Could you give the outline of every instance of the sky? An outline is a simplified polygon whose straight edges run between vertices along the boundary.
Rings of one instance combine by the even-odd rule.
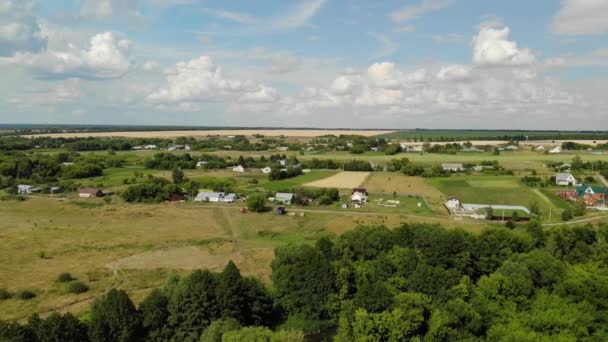
[[[382,0],[251,0],[245,1],[187,0],[0,0],[0,123],[150,125],[352,128],[394,128],[608,130],[608,0]]]

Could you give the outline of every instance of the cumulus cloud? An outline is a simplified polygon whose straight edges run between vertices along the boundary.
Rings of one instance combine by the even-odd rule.
[[[47,50],[37,54],[31,53],[18,53],[7,61],[11,63],[27,68],[40,78],[51,79],[81,78],[86,79],[109,79],[121,77],[131,68],[132,64],[129,55],[131,41],[120,39],[112,32],[98,33],[91,38],[88,49],[81,49],[71,46],[66,50]]]
[[[464,80],[468,79],[471,75],[471,69],[469,66],[459,65],[451,65],[442,67],[437,74],[437,78],[440,80]]]
[[[141,3],[139,0],[86,0],[82,2],[79,12],[80,18],[102,20],[120,16],[124,16],[138,18],[142,15],[139,12],[139,7]]]
[[[505,66],[509,65],[514,66],[523,65],[527,65],[535,63],[536,59],[530,50],[526,48],[519,48],[516,42],[509,39],[510,31],[509,27],[505,27],[501,29],[489,27],[482,27],[477,35],[473,39],[473,62],[478,65],[487,66]]]
[[[570,35],[581,35],[600,34],[608,32],[608,1],[602,0],[563,0],[562,5],[559,11],[555,16],[551,26],[552,31],[559,34]]]
[[[176,104],[179,108],[188,109],[197,108],[197,103],[208,102],[226,102],[235,100],[242,103],[264,103],[277,101],[280,95],[274,88],[248,80],[238,80],[225,77],[221,68],[215,64],[209,56],[202,56],[187,62],[178,62],[167,74],[167,85],[154,91],[146,97],[146,101],[151,104],[159,105]]]
[[[291,54],[286,54],[282,53],[280,54],[275,54],[268,57],[267,61],[270,67],[269,70],[272,73],[279,74],[283,74],[295,71],[300,65],[301,61],[298,57]]]
[[[449,6],[452,2],[452,0],[422,0],[419,4],[415,5],[411,5],[407,6],[395,11],[390,14],[391,19],[396,22],[403,22],[411,20],[421,16],[429,12],[440,10]]]
[[[0,56],[11,56],[17,52],[36,52],[46,48],[47,40],[41,31],[37,18],[33,13],[35,5],[32,1],[0,0]]]

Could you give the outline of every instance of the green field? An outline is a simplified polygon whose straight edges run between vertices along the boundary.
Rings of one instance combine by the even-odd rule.
[[[535,140],[588,139],[608,139],[608,132],[576,132],[554,131],[529,131],[493,130],[404,130],[396,132],[382,135],[380,136],[389,139],[396,139],[409,140],[415,138],[419,139],[422,138],[426,140],[431,139],[434,141],[444,141],[451,140],[455,141],[464,140],[505,140],[514,139],[525,140],[526,135],[531,140]]]
[[[278,191],[298,187],[302,186],[304,184],[312,182],[326,178],[331,176],[337,173],[336,171],[311,171],[311,172],[297,177],[276,181],[265,183],[263,187],[269,191]]]
[[[548,200],[533,189],[524,185],[516,177],[502,176],[453,176],[448,178],[439,178],[429,179],[428,182],[439,189],[443,193],[447,196],[455,196],[465,203],[503,205],[518,205],[530,208],[530,203],[537,202],[543,212],[548,212],[550,207],[554,211],[558,209],[552,201]]]

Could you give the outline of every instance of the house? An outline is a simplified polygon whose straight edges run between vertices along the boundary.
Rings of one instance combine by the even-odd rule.
[[[169,151],[184,150],[185,146],[183,145],[173,145],[175,146],[171,146],[168,148],[168,152]]]
[[[555,146],[554,148],[549,151],[549,153],[554,154],[558,154],[562,152],[562,147],[558,145],[559,146]]]
[[[191,151],[191,146],[189,145],[185,145],[184,148],[185,151]]]
[[[32,186],[33,185],[25,185],[21,184],[17,186],[17,190],[18,194],[29,194],[39,192],[42,190],[41,188]]]
[[[261,172],[264,174],[268,174],[272,172],[272,168],[271,168],[267,166],[263,168],[262,167]]]
[[[577,192],[576,190],[559,190],[558,192],[557,190],[557,195],[564,200],[572,201],[576,201],[578,197]]]
[[[371,147],[370,150],[374,152],[377,152],[379,150],[378,147]]]
[[[569,186],[576,185],[577,182],[575,177],[570,173],[560,173],[556,175],[556,184],[562,186]]]
[[[245,169],[243,165],[239,165],[232,168],[233,173],[234,172],[237,172],[241,173],[245,172]]]
[[[71,166],[75,164],[72,162],[63,162],[62,165],[65,166]]]
[[[446,163],[442,164],[442,169],[445,171],[449,171],[454,172],[463,171],[464,169],[463,164],[453,163]]]
[[[514,145],[509,145],[505,147],[505,150],[514,151],[516,151],[520,148],[518,146]]]
[[[461,202],[458,198],[454,197],[449,197],[445,203],[445,207],[447,208],[450,213],[452,213],[457,210],[459,210],[462,208],[462,204]]]
[[[61,187],[50,187],[49,191],[51,194],[55,194],[63,192],[63,188]]]
[[[423,152],[423,150],[424,150],[422,146],[411,146],[406,149],[407,152]]]
[[[473,146],[471,147],[464,147],[460,150],[463,152],[481,152],[484,151]]]
[[[187,197],[183,194],[178,192],[175,192],[170,194],[169,199],[170,202],[180,202],[185,200],[186,198]]]
[[[206,161],[198,161],[196,165],[197,168],[202,168],[209,163]]]
[[[235,194],[233,193],[227,193],[229,194],[225,194],[222,200],[222,202],[228,203],[232,203],[236,201],[238,198],[239,197]]]
[[[221,202],[224,196],[224,193],[220,192],[199,192],[193,201],[198,202]]]
[[[102,197],[103,197],[104,193],[101,189],[91,188],[84,188],[79,190],[79,197],[82,198]]]
[[[587,206],[591,206],[594,207],[598,206],[602,206],[602,207],[607,205],[608,190],[598,186],[578,186],[576,189],[577,197],[583,200]]]
[[[358,208],[367,202],[368,197],[368,193],[366,189],[362,188],[355,188],[352,190],[351,199],[351,204],[357,208]]]
[[[277,150],[280,151],[288,151],[289,149],[289,147],[285,146],[284,146],[277,147]]]
[[[280,166],[286,166],[287,164],[287,160],[280,160],[279,162]]]
[[[274,201],[277,202],[285,204],[292,204],[293,201],[295,197],[296,196],[292,193],[280,193],[280,192],[275,194]]]
[[[545,151],[545,147],[541,145],[539,145],[535,150],[539,152],[541,152]]]

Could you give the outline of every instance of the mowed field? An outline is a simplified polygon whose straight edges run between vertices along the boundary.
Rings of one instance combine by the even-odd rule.
[[[261,130],[250,129],[246,130],[202,130],[164,131],[147,131],[103,132],[58,133],[56,134],[48,134],[26,135],[26,137],[33,137],[44,136],[70,138],[83,137],[118,137],[141,138],[161,138],[196,137],[203,138],[209,136],[234,136],[238,135],[249,136],[257,135],[272,136],[277,136],[309,138],[327,135],[349,135],[372,136],[387,134],[394,131],[380,130],[297,130],[284,129],[270,130],[259,129]]]
[[[229,260],[234,260],[244,274],[258,277],[268,284],[271,264],[276,246],[288,243],[312,243],[322,236],[341,234],[359,224],[382,224],[393,227],[402,222],[437,222],[431,218],[410,218],[400,215],[359,215],[352,213],[305,212],[304,216],[277,216],[272,213],[256,214],[240,214],[238,205],[230,206],[195,205],[190,203],[178,204],[132,205],[121,203],[105,204],[100,200],[81,200],[76,202],[31,198],[24,202],[8,201],[0,202],[0,286],[14,293],[20,289],[30,289],[36,293],[36,298],[26,301],[11,299],[0,301],[0,319],[24,319],[32,313],[45,314],[54,311],[71,311],[82,315],[93,299],[111,288],[124,288],[138,303],[151,289],[163,285],[171,274],[186,272],[195,269],[221,270]],[[61,272],[68,272],[90,287],[90,291],[81,295],[66,294],[65,285],[55,281]],[[453,227],[458,223],[446,221],[446,226]]]
[[[323,179],[308,183],[304,184],[304,186],[315,187],[323,187],[343,189],[350,189],[360,187],[370,175],[370,172],[360,172],[344,171]]]
[[[537,202],[543,212],[548,212],[550,207],[553,210],[559,209],[548,198],[538,191],[523,184],[515,177],[503,176],[478,176],[457,175],[447,178],[438,178],[428,179],[427,182],[438,189],[444,194],[448,196],[455,196],[465,203],[480,204],[511,205],[518,205],[529,207],[531,203]]]
[[[394,192],[405,195],[418,195],[424,197],[435,213],[440,213],[444,212],[443,207],[446,197],[444,194],[435,187],[426,182],[422,177],[411,177],[400,173],[376,172],[371,174],[361,186],[366,189],[371,193],[376,193],[391,194]]]

